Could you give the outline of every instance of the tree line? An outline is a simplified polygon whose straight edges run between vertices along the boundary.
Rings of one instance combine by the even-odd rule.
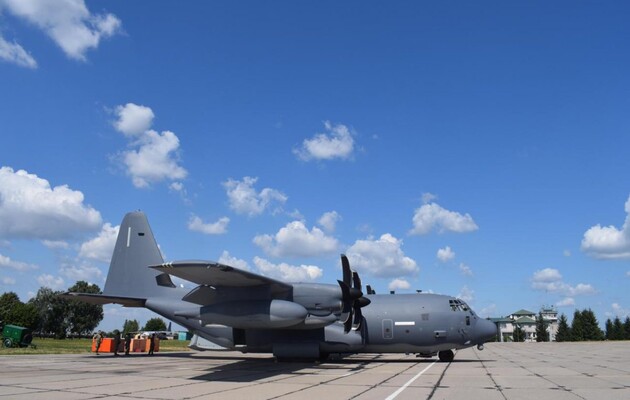
[[[66,299],[59,296],[65,291],[55,291],[47,287],[41,287],[33,298],[23,303],[15,292],[7,292],[0,295],[0,324],[10,324],[28,328],[38,336],[60,338],[89,336],[103,319],[104,315],[102,305],[96,305],[73,299]],[[67,291],[97,294],[103,293],[97,284],[90,284],[84,281],[79,281]],[[166,330],[165,322],[160,318],[151,318],[141,330],[154,331],[162,331]],[[126,320],[123,326],[123,333],[140,331],[138,322],[134,320],[130,321]]]

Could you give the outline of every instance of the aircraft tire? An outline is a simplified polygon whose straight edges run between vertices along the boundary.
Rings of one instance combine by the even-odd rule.
[[[451,350],[447,350],[445,351],[440,351],[438,354],[439,360],[443,362],[452,362],[454,358],[454,352]]]

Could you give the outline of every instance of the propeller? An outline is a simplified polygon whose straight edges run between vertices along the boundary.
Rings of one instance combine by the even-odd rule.
[[[342,318],[344,325],[344,332],[348,333],[351,329],[360,330],[363,320],[361,308],[370,304],[370,300],[363,296],[361,280],[357,272],[351,270],[347,256],[342,253],[341,257],[343,276],[343,281],[338,281],[341,288],[343,305],[342,312]]]

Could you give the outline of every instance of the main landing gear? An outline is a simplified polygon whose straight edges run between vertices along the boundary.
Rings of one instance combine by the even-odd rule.
[[[438,353],[438,357],[440,361],[445,362],[452,362],[454,358],[454,352],[451,350],[448,350],[444,351],[439,351]]]

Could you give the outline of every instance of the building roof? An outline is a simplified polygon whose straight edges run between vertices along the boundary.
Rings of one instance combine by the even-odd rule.
[[[509,323],[513,322],[510,318],[504,317],[496,317],[494,318],[488,318],[488,319],[496,324],[497,323]]]
[[[527,324],[536,324],[536,321],[533,319],[529,317],[525,316],[519,318],[514,321],[515,324],[522,324],[520,325]]]
[[[536,315],[536,313],[523,309],[520,310],[515,312],[510,315],[514,315],[517,316],[520,315]]]

